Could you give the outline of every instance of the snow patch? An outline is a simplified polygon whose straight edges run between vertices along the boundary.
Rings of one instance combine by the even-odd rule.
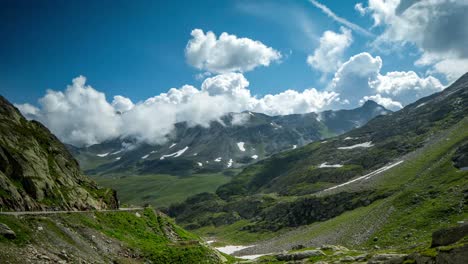
[[[227,254],[232,254],[238,251],[248,248],[253,247],[251,246],[239,246],[227,245],[229,246],[220,247],[216,247],[214,248],[221,252]]]
[[[255,155],[251,156],[251,158],[256,159],[258,159],[258,155]]]
[[[272,122],[269,124],[274,127],[275,130],[279,128],[282,128],[282,126]]]
[[[105,157],[109,155],[109,151],[108,153],[98,154],[95,156],[101,157]]]
[[[233,160],[231,159],[228,161],[227,168],[230,168],[232,166],[233,162]]]
[[[245,152],[245,146],[244,148],[245,142],[238,142],[237,145],[240,151]]]
[[[349,181],[332,187],[324,190],[325,191],[327,191],[335,189],[349,184],[358,181],[363,180],[367,180],[376,175],[387,170],[396,166],[405,161],[403,160],[402,160],[386,166],[385,166],[370,173],[360,177],[354,179]]]
[[[120,150],[110,153],[110,155],[114,155],[122,152],[124,150]]]
[[[149,154],[142,156],[141,159],[145,159],[149,157],[150,154]]]
[[[117,157],[114,159],[119,160],[121,159],[121,157]]]
[[[194,153],[193,156],[198,156],[198,153]]]
[[[203,163],[199,162],[197,162],[198,166],[201,167],[203,166]]]
[[[339,168],[344,166],[340,164],[332,164],[328,165],[327,162],[325,162],[321,164],[317,167],[320,168]]]
[[[166,155],[161,156],[160,160],[164,160],[167,157],[173,157],[175,158],[181,156],[188,148],[188,146],[186,146],[186,147],[176,152]]]
[[[297,145],[293,145],[292,149],[296,149],[297,147]]]
[[[366,142],[350,146],[343,147],[339,147],[336,149],[342,149],[340,150],[348,149],[361,148],[369,148],[373,146],[374,146],[371,141],[367,142]]]
[[[426,103],[422,103],[417,106],[415,107],[417,108],[421,107],[425,105],[426,105]]]
[[[253,116],[255,115],[251,112],[249,112],[248,111],[249,115]]]
[[[178,144],[174,143],[170,145],[169,148],[170,149],[177,145]]]
[[[345,140],[349,140],[358,139],[356,138],[350,137],[346,137],[346,138],[343,139]]]
[[[256,255],[251,255],[237,256],[235,257],[242,259],[249,260],[253,260],[263,256],[269,255],[267,254],[254,254]]]
[[[221,162],[222,158],[223,157],[219,157],[214,160],[216,162]]]

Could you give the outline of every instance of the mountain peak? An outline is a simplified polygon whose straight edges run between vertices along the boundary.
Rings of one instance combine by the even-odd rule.
[[[384,107],[382,106],[376,102],[372,100],[367,100],[362,106],[362,108],[369,108]]]

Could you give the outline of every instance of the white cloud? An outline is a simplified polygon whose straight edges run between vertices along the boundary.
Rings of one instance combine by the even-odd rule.
[[[251,111],[265,113],[271,115],[279,115],[296,114],[320,111],[332,106],[335,103],[339,101],[338,93],[333,92],[323,91],[319,91],[314,88],[307,89],[302,92],[298,92],[294,90],[287,90],[281,93],[274,95],[267,95],[257,101],[255,106]]]
[[[383,106],[387,109],[389,109],[395,111],[399,110],[403,108],[402,104],[399,102],[393,101],[392,99],[383,97],[379,94],[375,94],[377,95],[368,96],[364,96],[363,99],[360,100],[360,104],[364,104],[366,101],[370,100],[374,101],[379,104]]]
[[[82,76],[73,79],[72,85],[69,85],[64,92],[48,90],[45,96],[39,100],[41,108],[33,112],[29,112],[30,117],[37,119],[42,122],[65,142],[79,145],[83,142],[87,144],[94,144],[119,135],[119,119],[112,105],[107,102],[104,94],[95,90],[90,86],[85,85],[86,78]],[[26,110],[22,106],[20,110]]]
[[[374,22],[375,27],[379,26],[383,28],[383,32],[373,44],[378,47],[387,45],[392,42],[397,47],[405,46],[407,43],[416,45],[422,53],[422,57],[416,62],[416,65],[433,66],[429,72],[436,72],[444,74],[449,81],[453,81],[468,70],[468,30],[465,29],[468,22],[468,1],[464,0],[430,0],[420,1],[414,0],[410,1],[390,0],[368,0],[368,7],[364,8],[367,14],[370,14]]]
[[[114,101],[113,99],[112,105],[116,111],[121,112],[121,113],[124,112],[131,110],[134,106],[133,102],[128,98],[118,95],[116,96],[114,96]]]
[[[373,57],[368,53],[360,53],[352,57],[339,68],[327,90],[339,93],[340,97],[348,101],[348,107],[354,107],[364,100],[372,99],[381,104],[395,110],[415,101],[420,98],[442,90],[444,87],[439,80],[431,76],[422,78],[412,71],[404,72],[390,72],[383,74],[380,72],[383,64],[382,60],[379,56]]]
[[[200,29],[194,29],[191,33],[192,39],[190,39],[185,49],[185,53],[188,63],[198,69],[208,71],[213,73],[242,72],[250,71],[259,66],[269,66],[271,62],[277,61],[281,59],[281,53],[267,46],[260,42],[252,40],[248,38],[239,38],[235,35],[231,35],[225,32],[220,35],[218,39],[214,33],[209,30],[206,34]]]
[[[361,16],[365,15],[366,11],[366,8],[364,8],[362,3],[358,3],[355,5],[355,9]]]
[[[327,73],[334,72],[341,65],[342,61],[342,57],[345,50],[353,42],[351,31],[341,26],[341,33],[336,33],[332,31],[325,31],[320,39],[319,47],[315,50],[313,55],[309,55],[307,58],[307,63],[312,67],[322,72]]]
[[[337,22],[365,36],[372,37],[373,35],[372,33],[365,29],[341,17],[337,15],[331,10],[326,6],[314,0],[309,0],[314,6],[318,8],[325,14]]]
[[[207,127],[213,121],[218,121],[222,123],[221,117],[231,112],[239,113],[246,110],[260,112],[271,115],[301,113],[320,110],[329,107],[337,98],[337,94],[333,92],[320,92],[313,88],[300,92],[291,90],[275,95],[267,95],[261,98],[256,98],[250,94],[249,83],[241,73],[225,73],[208,78],[202,83],[201,90],[189,85],[185,85],[180,88],[171,88],[167,93],[163,93],[134,104],[131,100],[122,96],[115,96],[112,103],[107,102],[104,94],[85,84],[86,78],[82,76],[75,78],[72,83],[64,92],[48,90],[45,96],[39,100],[40,108],[28,104],[16,105],[28,118],[35,119],[43,123],[64,142],[80,146],[93,144],[120,137],[124,138],[129,137],[141,142],[156,144],[164,143],[177,122],[186,122],[191,126],[199,125]],[[238,125],[247,120],[250,115],[234,114],[232,124]]]

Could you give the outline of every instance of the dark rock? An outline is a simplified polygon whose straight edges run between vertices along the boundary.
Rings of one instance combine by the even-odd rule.
[[[377,254],[372,257],[368,262],[368,264],[399,264],[403,263],[407,256],[406,254],[393,254],[390,253],[386,254]]]
[[[299,250],[305,248],[305,246],[301,244],[297,245],[296,245],[292,247],[292,250]]]
[[[455,248],[454,248],[448,251],[439,251],[439,253],[436,258],[436,263],[441,264],[466,264],[468,261],[468,244],[461,247]]]
[[[15,239],[16,237],[16,235],[14,231],[12,230],[6,225],[2,223],[0,223],[0,235],[4,236],[6,238],[11,239]]]
[[[464,223],[460,225],[453,227],[440,229],[432,234],[432,242],[431,247],[444,246],[452,244],[456,242],[462,238],[468,235],[468,223]]]
[[[289,253],[287,253],[276,255],[277,260],[284,261],[296,260],[300,260],[311,257],[316,256],[324,256],[325,254],[323,251],[319,250],[305,250],[305,251]]]

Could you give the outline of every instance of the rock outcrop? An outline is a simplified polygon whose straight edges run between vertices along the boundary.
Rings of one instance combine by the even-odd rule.
[[[432,242],[431,247],[444,246],[452,244],[456,242],[466,236],[468,236],[468,223],[461,224],[463,225],[448,228],[444,228],[437,231],[432,234]]]
[[[98,187],[91,179],[82,174],[76,161],[61,142],[44,126],[40,122],[26,120],[16,108],[0,95],[0,209],[5,210],[19,211],[40,210],[78,210],[112,208],[118,207],[115,191]]]

